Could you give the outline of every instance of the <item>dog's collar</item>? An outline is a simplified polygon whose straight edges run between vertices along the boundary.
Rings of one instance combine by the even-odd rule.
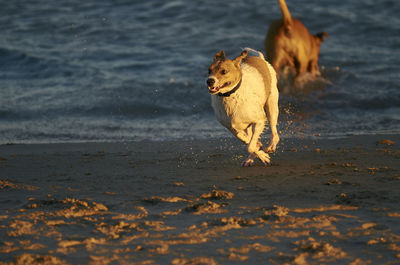
[[[242,80],[242,78],[241,78],[237,85],[231,90],[225,93],[219,93],[216,95],[223,97],[228,97],[237,91],[241,84]]]

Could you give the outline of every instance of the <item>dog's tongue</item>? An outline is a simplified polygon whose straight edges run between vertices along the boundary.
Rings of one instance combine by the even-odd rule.
[[[219,87],[211,87],[213,88],[209,88],[210,93],[211,93],[219,91]]]

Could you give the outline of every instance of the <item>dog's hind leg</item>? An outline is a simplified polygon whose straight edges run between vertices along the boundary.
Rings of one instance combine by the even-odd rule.
[[[313,59],[315,60],[309,60],[309,65],[307,71],[311,73],[313,78],[317,78],[316,77],[321,75],[318,64],[318,60]]]
[[[307,58],[304,52],[303,51],[299,51],[298,57],[295,57],[294,60],[294,65],[296,70],[296,74],[293,85],[295,86],[299,84],[301,84],[301,80],[302,74],[306,73],[308,69],[308,62],[301,58]]]
[[[271,131],[271,137],[270,142],[265,151],[269,153],[275,152],[278,143],[280,139],[277,129],[277,125],[279,112],[278,101],[278,96],[274,97],[272,94],[269,98],[265,108],[266,109],[270,125]]]
[[[276,78],[279,79],[280,73],[281,68],[287,63],[287,59],[286,61],[284,54],[281,52],[273,56],[273,57],[270,62],[274,69],[276,73]]]

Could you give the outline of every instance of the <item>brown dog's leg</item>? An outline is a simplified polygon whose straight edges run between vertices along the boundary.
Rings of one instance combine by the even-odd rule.
[[[309,66],[308,71],[311,73],[313,78],[318,77],[316,76],[320,76],[320,72],[318,64],[318,60],[312,60],[309,62]]]
[[[306,58],[305,54],[301,53],[299,53],[298,57],[294,58],[294,63],[296,71],[296,75],[294,81],[294,85],[298,84],[299,82],[300,77],[303,73],[307,72],[308,62],[308,61],[309,60],[305,61],[300,58]]]
[[[277,80],[279,80],[280,71],[281,69],[285,64],[286,63],[284,55],[282,53],[278,53],[274,55],[270,62],[274,69],[276,73]]]

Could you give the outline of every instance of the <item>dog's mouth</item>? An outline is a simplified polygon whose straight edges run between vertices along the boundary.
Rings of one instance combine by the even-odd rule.
[[[227,82],[225,83],[221,86],[217,87],[211,86],[213,87],[208,87],[209,91],[211,94],[215,94],[215,93],[219,92],[219,90],[224,88],[230,85],[231,83],[232,82]]]

